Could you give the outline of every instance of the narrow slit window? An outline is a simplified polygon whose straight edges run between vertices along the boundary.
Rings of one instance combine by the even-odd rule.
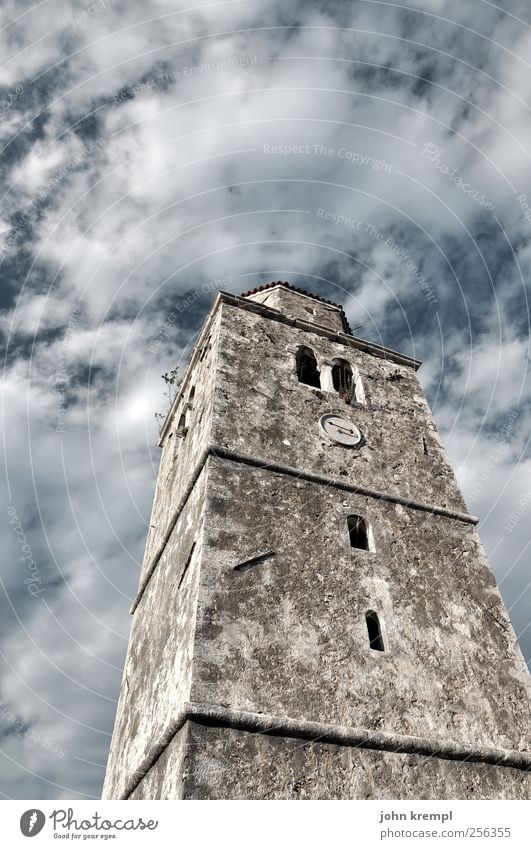
[[[345,360],[337,360],[333,366],[332,371],[332,376],[334,389],[344,398],[350,400],[352,399],[353,391],[353,373],[350,364]]]
[[[189,393],[188,398],[188,405],[192,408],[193,404],[195,396],[195,386],[192,386]]]
[[[234,567],[234,571],[240,572],[244,572],[256,566],[260,565],[270,558],[274,556],[275,552],[271,550],[268,551],[238,564]]]
[[[204,359],[207,353],[210,349],[211,336],[209,336],[203,346],[200,357],[200,361],[201,363]]]
[[[423,451],[424,455],[428,456],[428,449],[427,442],[425,437],[422,438],[423,447]]]
[[[383,652],[385,651],[381,628],[378,615],[373,611],[368,611],[366,614],[366,620],[369,642],[370,648],[376,651]]]
[[[297,375],[299,382],[316,388],[320,388],[320,377],[316,359],[311,349],[304,347],[298,350],[296,359]]]
[[[352,548],[364,550],[370,550],[369,528],[367,523],[363,517],[354,515],[348,517],[347,521],[348,525],[350,544]]]
[[[180,417],[179,420],[177,431],[177,435],[179,436],[183,436],[186,430],[186,413],[183,412]]]

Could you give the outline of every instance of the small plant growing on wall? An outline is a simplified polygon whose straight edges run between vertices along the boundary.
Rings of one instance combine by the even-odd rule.
[[[168,408],[170,408],[174,400],[183,381],[183,377],[179,375],[179,368],[177,367],[168,372],[163,373],[161,377],[166,385],[166,390],[163,394],[168,400]],[[159,433],[160,435],[166,416],[164,413],[156,412],[154,415],[158,425]]]
[[[163,394],[169,399],[170,406],[172,404],[177,394],[179,388],[182,383],[183,378],[178,375],[179,370],[177,366],[169,372],[164,373],[161,376],[167,387],[167,391]]]

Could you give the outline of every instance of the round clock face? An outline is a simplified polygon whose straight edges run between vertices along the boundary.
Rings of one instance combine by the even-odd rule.
[[[363,441],[363,437],[359,429],[349,420],[339,415],[333,414],[329,414],[322,417],[319,422],[322,429],[330,439],[339,444],[350,447],[359,447]]]

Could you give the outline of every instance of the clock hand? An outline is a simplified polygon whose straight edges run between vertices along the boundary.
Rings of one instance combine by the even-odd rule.
[[[333,428],[334,426],[338,431],[352,435],[356,435],[356,433],[354,430],[342,427],[342,426],[335,424],[333,424]]]

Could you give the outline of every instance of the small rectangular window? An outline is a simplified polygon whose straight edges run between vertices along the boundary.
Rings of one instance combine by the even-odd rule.
[[[200,362],[202,362],[210,348],[211,336],[209,336],[205,342],[202,349],[200,357]]]
[[[348,526],[350,543],[351,547],[364,550],[370,550],[370,531],[367,523],[361,516],[354,515],[347,517],[347,522]]]
[[[370,648],[375,651],[384,652],[385,649],[378,615],[373,611],[368,611],[366,614],[366,621]]]
[[[176,433],[177,436],[181,436],[185,435],[186,429],[186,413],[182,413],[180,416],[178,426]]]

